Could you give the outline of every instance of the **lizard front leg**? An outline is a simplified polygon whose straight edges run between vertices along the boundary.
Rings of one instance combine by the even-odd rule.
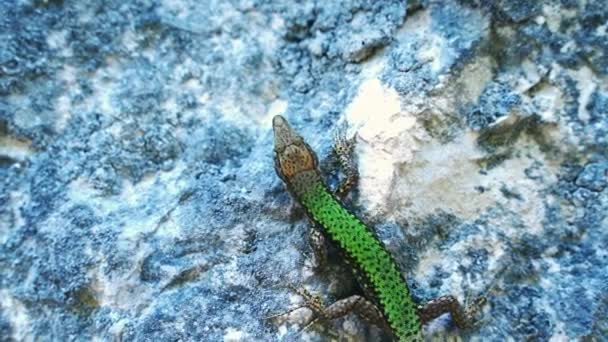
[[[348,139],[345,136],[343,132],[339,132],[334,135],[333,153],[336,155],[341,170],[344,175],[344,179],[340,183],[334,193],[334,194],[340,198],[346,197],[351,190],[356,187],[359,177],[359,172],[354,157],[354,151],[355,137]]]
[[[326,243],[326,239],[322,232],[316,227],[312,225],[309,232],[309,243],[313,252],[314,259],[313,262],[314,268],[321,268],[327,263],[328,248]]]

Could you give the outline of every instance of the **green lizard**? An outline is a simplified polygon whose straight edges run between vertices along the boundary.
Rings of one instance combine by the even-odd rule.
[[[354,295],[338,301],[327,307],[304,290],[298,292],[305,298],[306,304],[320,319],[332,320],[353,311],[368,321],[391,332],[396,341],[422,341],[421,325],[445,313],[449,312],[458,327],[467,327],[473,320],[474,310],[464,310],[454,296],[443,296],[430,301],[426,305],[420,306],[413,301],[403,274],[391,256],[372,230],[345,208],[338,199],[338,194],[344,194],[353,183],[351,179],[356,176],[356,171],[350,171],[351,177],[340,186],[336,194],[332,193],[324,182],[318,167],[318,160],[316,154],[300,135],[294,131],[283,117],[278,115],[273,118],[274,142],[274,158],[276,171],[293,197],[302,207],[313,224],[311,239],[315,253],[322,259],[324,240],[329,240],[338,250],[353,272],[365,296]],[[343,140],[337,147],[344,152],[350,148]],[[348,161],[341,159],[343,166]]]

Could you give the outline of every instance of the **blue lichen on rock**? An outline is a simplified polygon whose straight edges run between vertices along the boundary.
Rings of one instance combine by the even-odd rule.
[[[461,333],[442,321],[425,329],[428,336],[456,335],[497,340],[602,339],[608,332],[608,259],[604,250],[608,242],[608,93],[605,82],[608,71],[608,11],[603,1],[392,1],[291,2],[282,0],[81,2],[73,1],[0,1],[0,317],[0,340],[85,340],[284,341],[296,339],[299,327],[263,317],[288,309],[293,299],[285,284],[304,283],[327,299],[344,297],[357,290],[353,276],[332,256],[326,272],[310,272],[305,217],[292,202],[273,170],[271,116],[282,113],[319,153],[324,171],[332,168],[330,131],[347,125],[356,136],[361,185],[348,204],[366,221],[372,224],[408,277],[415,298],[422,301],[444,294],[482,293],[492,286],[481,326]],[[341,338],[377,340],[385,334],[350,315],[339,322],[300,333],[314,341]]]

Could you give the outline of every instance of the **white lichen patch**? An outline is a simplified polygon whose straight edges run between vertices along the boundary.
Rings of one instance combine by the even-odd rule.
[[[288,103],[287,101],[280,99],[276,99],[270,103],[266,112],[266,115],[260,117],[257,121],[258,125],[262,127],[268,126],[268,124],[272,122],[272,118],[276,115],[280,115],[285,113],[287,109]]]
[[[404,24],[400,27],[395,36],[396,40],[403,44],[423,43],[423,45],[416,48],[417,52],[416,56],[418,61],[429,64],[433,72],[437,72],[443,67],[442,63],[444,62],[442,58],[447,52],[447,41],[433,30],[432,25],[432,19],[430,15],[430,11],[425,10],[421,10],[408,17]]]
[[[61,30],[57,31],[51,31],[48,35],[46,41],[48,45],[51,49],[55,50],[55,57],[69,58],[73,56],[73,51],[71,46],[67,39],[69,32],[68,30]]]
[[[233,342],[246,341],[250,340],[249,334],[247,334],[247,333],[232,327],[227,327],[229,328],[225,329],[225,333],[223,338],[224,342]]]
[[[455,80],[449,79],[445,80],[451,83],[447,85],[450,95],[450,102],[469,103],[476,102],[487,85],[491,81],[494,76],[493,70],[494,64],[490,58],[486,57],[481,57],[474,60],[473,62],[466,65]]]
[[[428,41],[425,41],[425,45],[420,49],[417,55],[418,59],[419,60],[425,63],[428,62],[430,66],[431,71],[435,72],[439,72],[443,66],[441,56],[446,50],[446,41],[442,38],[437,35],[431,35]]]
[[[9,192],[9,199],[6,208],[2,214],[0,214],[0,245],[5,243],[9,237],[10,233],[17,230],[25,224],[25,221],[22,215],[22,211],[20,210],[30,199],[29,193],[18,191]]]
[[[26,160],[30,156],[34,153],[34,149],[32,148],[31,141],[24,139],[19,139],[12,137],[8,135],[0,135],[0,157],[7,157],[13,160],[21,162]]]
[[[546,24],[550,31],[555,32],[560,32],[560,28],[562,21],[571,19],[577,16],[578,12],[575,8],[571,9],[565,8],[566,7],[548,3],[542,5],[542,15],[538,16],[535,21],[540,24]]]
[[[608,22],[605,22],[607,23],[601,25],[596,28],[596,35],[601,36],[605,36],[607,32],[608,28]]]
[[[551,342],[557,342],[570,341],[571,337],[568,336],[567,331],[570,331],[569,330],[566,323],[565,325],[562,321],[555,321],[556,323],[553,329],[554,333],[549,339],[548,341]],[[542,307],[545,308],[549,308],[552,306],[550,305],[546,305]],[[551,315],[551,316],[555,317],[559,317],[556,315]]]
[[[161,171],[146,175],[140,182],[133,184],[127,180],[123,181],[121,194],[111,196],[106,196],[94,187],[86,178],[80,177],[69,183],[67,194],[73,203],[85,203],[94,210],[97,215],[106,217],[118,210],[125,211],[130,211],[133,216],[125,225],[121,232],[120,240],[137,240],[142,234],[157,230],[156,233],[169,237],[179,235],[180,226],[170,217],[163,218],[170,210],[173,215],[179,215],[179,207],[174,207],[186,186],[187,180],[181,177],[184,169],[184,163],[178,163],[170,171]],[[160,193],[165,201],[163,210],[146,211],[141,209],[145,207],[147,203],[157,201]]]
[[[357,95],[346,110],[346,117],[352,128],[356,130],[357,143],[356,147],[360,165],[366,165],[360,169],[361,174],[360,189],[365,196],[366,206],[370,212],[380,211],[386,201],[389,194],[394,172],[394,165],[412,160],[413,152],[416,148],[417,144],[415,135],[420,129],[415,117],[401,112],[400,99],[398,93],[393,89],[385,86],[377,79],[369,79],[362,84]]]
[[[112,325],[108,330],[108,332],[112,335],[114,339],[118,341],[122,340],[122,336],[123,332],[129,321],[126,319],[121,319],[112,324]]]
[[[445,210],[465,219],[472,219],[490,207],[499,204],[520,213],[532,232],[539,232],[542,226],[543,205],[539,191],[542,184],[525,177],[524,170],[536,161],[541,162],[547,175],[546,183],[554,180],[551,175],[556,172],[558,163],[546,160],[534,142],[522,142],[515,145],[514,150],[528,151],[534,158],[516,155],[484,175],[480,174],[481,164],[486,155],[477,145],[478,132],[464,132],[447,143],[430,138],[417,118],[432,112],[439,116],[454,109],[455,103],[451,100],[442,101],[443,96],[436,96],[431,106],[419,99],[409,97],[403,107],[396,91],[385,86],[378,79],[369,79],[362,84],[357,95],[346,110],[346,118],[357,133],[357,150],[359,170],[361,175],[360,188],[362,203],[371,215],[383,214],[398,220],[424,216],[440,210]],[[483,85],[492,78],[491,60],[484,60],[469,66],[460,74],[457,84],[470,84],[470,88],[460,89],[461,101],[473,100],[481,94]],[[522,199],[518,200],[505,198],[503,189],[514,189]],[[517,115],[510,115],[494,125],[506,125]],[[561,134],[558,130],[544,130],[555,139],[559,139]],[[552,87],[540,91],[540,96],[553,94]],[[442,90],[445,95],[453,92],[456,88],[451,86]],[[547,104],[547,108],[559,108],[561,103]],[[532,75],[536,82],[539,78]]]
[[[540,116],[543,122],[551,122],[553,123],[557,122],[559,115],[563,110],[564,106],[563,95],[560,89],[552,85],[545,83],[540,86],[536,91],[534,95],[533,102],[537,110],[536,114]]]
[[[521,65],[521,70],[520,74],[514,75],[512,76],[516,78],[513,83],[515,92],[520,94],[530,90],[533,87],[539,83],[547,71],[544,67],[540,66],[526,58]],[[525,77],[520,77],[522,75]]]
[[[120,80],[120,75],[124,75],[124,70],[115,59],[109,59],[107,65],[103,68],[98,69],[93,75],[89,77],[92,94],[86,97],[84,103],[81,105],[88,110],[93,110],[105,116],[114,117],[122,117],[112,102],[112,91],[118,88]]]
[[[220,264],[216,265],[213,270],[218,276],[214,277],[209,282],[216,288],[223,288],[227,286],[247,286],[251,280],[251,276],[241,273],[238,264],[238,260],[236,256],[234,256]]]
[[[538,157],[543,165],[541,171],[544,178],[542,182],[531,179],[524,174],[526,168],[532,164],[535,160],[524,157],[513,158],[505,161],[504,164],[488,172],[488,182],[487,186],[490,190],[489,193],[504,207],[520,215],[526,228],[526,232],[530,234],[542,234],[543,230],[543,222],[545,215],[545,210],[544,195],[542,192],[547,185],[557,181],[555,176],[559,168],[559,161],[546,160],[542,158],[543,154],[538,149],[535,145],[531,145],[535,147],[530,147],[530,154]],[[501,187],[514,190],[521,199],[510,199],[501,194]],[[507,228],[513,226],[507,221],[505,222],[500,222],[501,226]],[[510,235],[519,236],[522,232],[514,231],[510,231]]]
[[[50,115],[48,111],[38,113],[30,109],[31,105],[31,99],[24,95],[19,93],[14,93],[5,97],[6,101],[15,107],[13,122],[14,125],[23,129],[30,129],[42,124],[48,117]]]
[[[420,261],[415,269],[411,273],[420,287],[431,288],[431,281],[436,280],[436,273],[428,271],[439,269],[450,275],[442,284],[438,295],[451,294],[457,297],[461,303],[466,303],[466,300],[470,300],[484,293],[493,287],[499,284],[501,280],[500,275],[504,269],[502,259],[506,253],[504,244],[496,232],[491,232],[490,236],[482,236],[472,235],[450,247],[449,251],[432,248],[425,249],[418,254]],[[459,271],[463,267],[468,268],[475,262],[466,252],[484,245],[491,254],[488,259],[488,274],[498,275],[494,278],[480,279]],[[461,256],[456,260],[450,256],[454,255]],[[441,326],[437,326],[430,331],[433,331]]]
[[[73,67],[69,65],[66,65],[58,72],[57,77],[62,83],[62,88],[64,89],[64,93],[55,98],[55,109],[56,119],[54,125],[56,131],[61,132],[66,126],[72,115],[73,110],[70,92],[71,92],[79,88],[77,81],[78,75],[78,71]]]
[[[419,33],[428,33],[431,29],[432,19],[430,15],[430,11],[426,10],[419,10],[410,15],[409,12],[407,18],[404,22],[402,26],[398,29],[396,33],[396,37],[399,41],[403,40],[407,40],[409,35]]]
[[[542,229],[542,220],[544,213],[544,206],[541,191],[545,185],[555,180],[554,175],[558,167],[558,161],[545,160],[535,144],[525,141],[515,146],[531,153],[505,160],[501,165],[488,170],[484,175],[480,173],[480,162],[485,155],[478,148],[476,144],[477,134],[471,132],[462,135],[448,144],[442,144],[436,141],[420,145],[415,157],[410,163],[397,165],[394,171],[395,179],[391,187],[391,195],[386,205],[389,215],[397,219],[405,219],[425,216],[440,210],[452,213],[463,219],[473,219],[490,207],[500,205],[520,214],[530,233],[539,233]],[[539,182],[526,177],[525,170],[537,160],[541,162],[544,182]],[[507,198],[503,193],[504,189],[513,190],[518,198]],[[510,227],[509,222],[502,222],[501,227]],[[531,159],[526,155],[534,155],[536,159]]]
[[[143,310],[151,300],[155,290],[141,281],[141,270],[144,259],[151,251],[150,247],[144,244],[127,246],[128,242],[125,242],[121,248],[128,248],[132,251],[131,262],[131,269],[123,273],[115,272],[104,273],[101,266],[94,268],[89,271],[88,277],[92,280],[89,287],[98,302],[100,307],[106,307],[114,309],[134,310]],[[97,259],[104,262],[106,255],[99,254]]]
[[[139,47],[139,43],[138,40],[142,39],[138,37],[133,29],[127,28],[129,29],[125,29],[124,33],[123,33],[121,41],[122,41],[122,45],[126,48],[127,51],[134,52],[136,53]]]
[[[57,131],[62,131],[71,117],[72,112],[71,109],[71,101],[68,95],[62,95],[57,97],[55,106],[57,114],[57,120],[55,126]]]
[[[17,341],[26,341],[31,339],[29,332],[30,327],[29,316],[26,306],[18,300],[12,297],[9,291],[5,290],[0,290],[0,307],[1,307],[5,317],[11,325],[12,331],[12,336],[3,336],[3,338],[11,339]]]
[[[360,76],[362,80],[376,79],[380,77],[383,70],[386,64],[386,58],[384,53],[377,53],[369,57],[362,65]]]
[[[577,87],[580,94],[578,98],[578,118],[584,122],[588,122],[590,118],[589,112],[587,108],[591,95],[596,88],[596,86],[599,82],[595,79],[593,71],[588,67],[585,66],[574,72],[571,72],[571,74],[577,81]]]
[[[453,213],[466,217],[472,217],[488,205],[490,197],[482,198],[470,198],[475,192],[474,188],[478,181],[478,166],[474,161],[481,156],[475,145],[474,134],[460,136],[460,139],[444,145],[434,141],[423,145],[417,144],[417,151],[408,159],[402,159],[390,165],[390,169],[383,171],[391,176],[384,187],[388,193],[384,197],[386,201],[383,205],[386,209],[386,214],[398,220],[410,217],[422,217],[439,209],[449,208]]]
[[[218,232],[220,240],[224,242],[225,246],[225,250],[235,255],[242,251],[246,247],[246,243],[247,225],[239,223],[229,229],[224,229]]]

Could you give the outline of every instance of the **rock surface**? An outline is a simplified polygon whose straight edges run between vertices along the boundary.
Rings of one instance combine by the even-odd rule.
[[[263,318],[298,304],[300,299],[284,287],[289,283],[302,283],[328,301],[357,292],[355,282],[335,257],[326,272],[311,271],[306,234],[308,224],[273,171],[271,117],[283,113],[323,157],[323,170],[331,171],[331,131],[344,127],[355,137],[361,183],[348,205],[375,228],[406,273],[415,296],[421,302],[442,294],[479,295],[490,289],[482,323],[475,330],[457,331],[445,317],[425,328],[428,336],[458,335],[471,340],[599,340],[608,335],[608,88],[608,10],[602,0],[529,2],[517,0],[485,1],[371,1],[307,2],[248,0],[218,1],[0,1],[0,175],[0,341],[43,340],[208,341],[373,340],[387,337],[353,315],[298,333],[310,313],[301,309],[285,319],[267,320]]]

